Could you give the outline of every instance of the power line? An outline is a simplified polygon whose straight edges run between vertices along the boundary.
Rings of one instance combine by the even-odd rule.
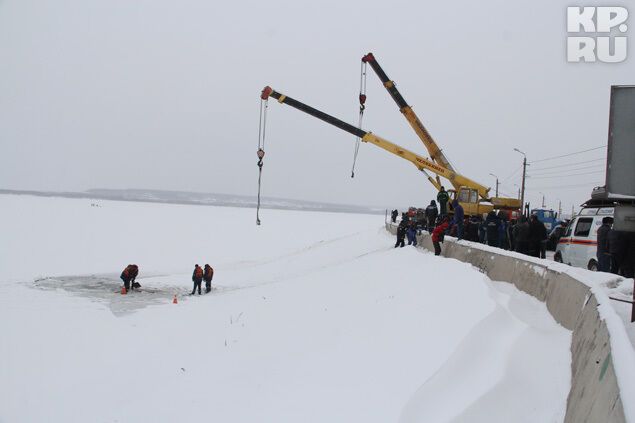
[[[526,188],[527,191],[546,190],[553,189],[558,190],[568,188],[586,187],[593,186],[598,186],[604,182],[588,182],[588,183],[569,185],[548,186],[544,187],[539,187],[529,188],[531,189]]]
[[[521,168],[522,170],[522,165],[520,165],[517,169],[508,176],[502,180],[503,181],[498,184],[501,184],[505,182],[515,175]]]
[[[555,166],[546,167],[540,168],[532,168],[533,171],[542,170],[552,169],[556,168],[567,167],[576,165],[580,164],[584,164],[599,161],[604,161],[607,159],[603,158],[597,158],[599,159],[587,160],[588,161],[575,162],[567,164],[563,164]]]
[[[501,195],[505,197],[512,198],[516,198],[514,197],[513,197],[507,193],[504,192],[499,189],[499,195]],[[499,185],[500,187],[500,182]]]
[[[541,172],[535,173],[531,172],[531,176],[554,175],[566,175],[570,173],[568,172],[576,172],[580,170],[591,169],[595,169],[604,168],[604,164],[598,164],[600,165],[586,166],[578,167],[571,169],[554,170],[547,172]]]
[[[535,173],[531,172],[531,176],[556,175],[563,174],[565,175],[570,173],[571,172],[575,172],[588,169],[599,170],[605,170],[603,165],[594,165],[596,166],[591,166],[581,167],[569,169],[565,169],[558,171],[541,172]]]
[[[567,154],[556,156],[531,161],[530,163],[536,163],[560,158],[567,157],[583,153],[600,149],[606,147],[606,144],[593,148],[579,151]]]
[[[535,176],[537,177],[532,176],[529,178],[534,179],[546,179],[561,178],[566,177],[579,176],[591,174],[604,173],[604,170],[598,170],[600,171],[585,172],[581,173],[569,174],[562,175],[542,176]]]

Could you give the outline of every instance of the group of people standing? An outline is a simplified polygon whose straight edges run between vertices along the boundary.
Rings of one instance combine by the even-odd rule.
[[[448,210],[449,194],[442,186],[437,196],[439,207],[437,207],[437,202],[433,199],[423,212],[423,220],[416,218],[414,211],[402,214],[402,218],[397,229],[397,240],[395,247],[404,247],[406,236],[408,239],[408,245],[417,245],[416,235],[423,230],[427,230],[432,235],[432,239],[436,256],[441,253],[440,243],[443,242],[443,236],[450,227],[456,231],[455,234],[459,240],[463,238],[464,226],[463,222],[464,216],[463,208],[457,200],[453,200],[452,204],[454,215],[452,219],[448,216]],[[398,210],[393,210],[391,214],[392,223],[395,223],[398,215]]]
[[[527,219],[524,215],[518,219],[509,220],[507,214],[503,211],[491,211],[484,217],[477,216],[465,217],[463,208],[455,198],[451,204],[454,215],[450,218],[448,211],[449,195],[442,186],[436,200],[432,200],[424,211],[425,219],[424,223],[405,213],[398,227],[396,247],[405,245],[404,239],[408,237],[408,245],[416,245],[416,231],[426,230],[431,234],[436,256],[440,254],[444,234],[455,236],[458,240],[464,239],[541,258],[546,258],[547,229],[534,214]],[[391,215],[392,221],[396,222],[398,211],[394,209]]]
[[[193,289],[191,295],[194,295],[197,290],[199,295],[201,295],[201,289],[202,282],[204,279],[206,287],[205,292],[208,293],[211,291],[211,283],[213,278],[214,272],[213,268],[209,264],[205,264],[204,269],[197,264],[195,266],[192,276],[192,280],[194,284]]]
[[[522,215],[519,219],[514,219],[508,220],[507,214],[502,211],[496,212],[491,210],[484,219],[480,219],[473,217],[469,219],[466,239],[506,250],[513,251],[532,256],[542,258],[546,257],[547,230],[543,223],[539,221],[537,215],[531,215],[528,219]]]
[[[416,224],[415,220],[410,220],[407,215],[403,215],[400,223],[397,228],[397,240],[394,248],[405,246],[405,238],[407,237],[408,241],[408,245],[417,245],[417,241],[416,237],[418,232],[420,233],[420,229]]]
[[[202,282],[205,281],[205,292],[209,293],[212,289],[211,283],[214,275],[214,270],[209,264],[205,264],[204,268],[202,268],[196,263],[192,276],[192,280],[194,285],[191,295],[194,295],[197,290],[199,295],[201,295],[202,289]],[[135,280],[139,273],[139,267],[135,264],[129,264],[121,273],[120,277],[124,283],[124,287],[122,289],[122,295],[136,288],[140,288],[142,286]]]

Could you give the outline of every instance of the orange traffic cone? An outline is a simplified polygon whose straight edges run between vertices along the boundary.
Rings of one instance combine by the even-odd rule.
[[[126,295],[127,294],[127,290],[126,290],[125,286],[122,286],[121,293],[122,295]]]
[[[174,304],[178,304],[178,302],[176,294],[175,293],[172,303]]]

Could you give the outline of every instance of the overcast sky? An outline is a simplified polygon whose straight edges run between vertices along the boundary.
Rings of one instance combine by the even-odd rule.
[[[520,182],[522,155],[512,150],[516,146],[531,161],[596,147],[607,143],[610,84],[635,84],[635,6],[628,21],[629,58],[621,64],[566,63],[566,1],[394,1],[265,1],[215,2],[207,0],[60,0],[54,1],[0,0],[0,188],[77,191],[92,188],[149,188],[251,195],[256,194],[259,93],[266,85],[346,121],[357,124],[360,58],[371,50],[460,173],[492,188],[497,174],[503,182],[501,191],[515,197]],[[428,204],[436,191],[412,164],[368,144],[361,145],[355,179],[349,178],[354,148],[354,137],[276,101],[270,101],[262,195],[330,202],[391,207]],[[566,211],[588,199],[592,186],[604,184],[603,161],[605,148],[561,159],[531,164],[526,196],[535,206],[545,193],[547,205],[556,209],[560,198]],[[362,127],[425,156],[427,152],[369,67],[367,110]],[[592,4],[621,5],[612,1]]]

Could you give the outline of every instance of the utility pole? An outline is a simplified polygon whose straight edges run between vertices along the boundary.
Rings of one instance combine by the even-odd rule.
[[[562,219],[561,218],[562,212],[562,207],[561,200],[559,200],[558,213],[558,218]]]
[[[542,208],[545,208],[545,196],[543,192],[542,197]]]
[[[494,176],[496,179],[496,189],[495,193],[496,192],[495,196],[498,197],[498,195],[499,189],[498,191],[499,185],[499,181],[498,176],[493,174],[494,173],[490,173],[489,175]]]
[[[523,164],[523,174],[522,178],[521,195],[521,209],[524,215],[524,206],[525,190],[526,168],[527,164],[526,155],[525,153],[514,147],[514,151],[516,151],[524,155]]]

